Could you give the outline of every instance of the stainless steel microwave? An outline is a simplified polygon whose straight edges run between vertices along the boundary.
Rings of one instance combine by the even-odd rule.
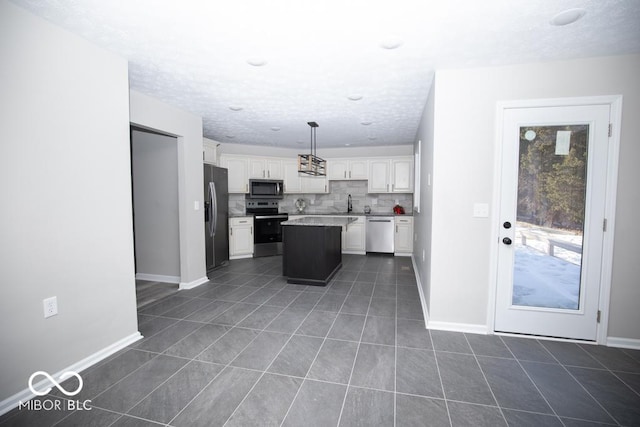
[[[259,179],[249,179],[249,198],[270,199],[282,199],[284,195],[284,189],[283,180]]]

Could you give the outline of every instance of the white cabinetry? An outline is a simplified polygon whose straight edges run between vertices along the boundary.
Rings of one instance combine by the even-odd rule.
[[[368,193],[409,193],[413,191],[413,157],[399,157],[390,159],[373,159],[369,160],[369,168]]]
[[[302,182],[298,172],[298,164],[296,160],[283,160],[282,163],[283,172],[284,190],[284,194],[291,194],[302,193]]]
[[[395,251],[395,255],[411,255],[413,250],[413,218],[409,217],[395,216],[395,235],[394,239]]]
[[[218,158],[217,153],[217,146],[218,144],[210,140],[204,139],[203,142],[203,159],[204,163],[217,165]]]
[[[221,167],[228,169],[228,187],[229,193],[248,193],[249,162],[247,157],[243,156],[221,155]]]
[[[358,216],[357,221],[350,223],[343,228],[342,235],[342,253],[361,254],[365,254],[365,228],[366,224],[364,216]]]
[[[368,179],[369,170],[368,169],[368,160],[343,159],[327,159],[328,180],[364,180]]]
[[[401,159],[393,159],[391,162],[391,178],[392,192],[412,192],[414,183],[413,176],[413,157]]]
[[[311,176],[302,174],[300,178],[302,186],[302,193],[311,193],[315,194],[328,192],[328,182],[326,176]]]
[[[249,158],[249,178],[282,179],[283,174],[282,171],[282,160],[275,158]]]
[[[254,243],[253,228],[253,217],[237,217],[229,219],[229,259],[250,258],[253,256]]]

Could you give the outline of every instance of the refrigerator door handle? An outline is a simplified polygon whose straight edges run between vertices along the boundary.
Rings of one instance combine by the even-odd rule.
[[[211,199],[210,205],[213,209],[211,216],[210,225],[210,235],[214,237],[217,230],[217,222],[218,206],[216,188],[214,182],[209,182],[209,191]]]

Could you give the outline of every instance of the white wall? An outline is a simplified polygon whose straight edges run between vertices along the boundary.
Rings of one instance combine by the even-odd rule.
[[[181,288],[186,288],[207,282],[205,259],[204,224],[203,153],[202,118],[171,106],[131,89],[130,94],[130,124],[177,137],[178,157],[178,176],[180,255]],[[195,201],[199,204],[199,209],[195,209]]]
[[[137,278],[178,283],[180,279],[180,243],[179,238],[177,143],[176,138],[160,134],[132,129],[131,134],[131,143],[135,247],[135,265]]]
[[[431,250],[433,199],[433,195],[431,178],[433,174],[434,128],[434,112],[435,88],[432,84],[416,137],[416,153],[417,151],[417,141],[421,141],[420,176],[420,212],[414,212],[414,233],[418,236],[414,246],[413,258],[422,289],[422,296],[424,300],[425,317],[428,323],[431,303]]]
[[[640,180],[640,146],[637,142],[640,128],[640,55],[631,55],[489,68],[437,71],[435,82],[433,200],[430,321],[437,325],[470,325],[481,329],[487,325],[487,307],[490,288],[495,285],[489,282],[490,257],[491,223],[496,217],[493,211],[488,219],[471,217],[474,202],[491,202],[493,198],[493,180],[496,104],[500,100],[510,100],[623,94],[623,102],[614,259],[608,336],[640,340],[640,312],[637,308],[640,296],[637,243],[640,238],[640,223],[637,219],[640,200],[637,184]]]
[[[13,396],[27,389],[29,376],[39,370],[55,373],[121,340],[137,335],[136,302],[134,282],[131,198],[127,62],[5,1],[0,0],[0,176],[0,269],[2,280],[0,304],[1,345],[0,350],[0,412]],[[46,319],[43,315],[43,298],[58,297],[59,315]]]

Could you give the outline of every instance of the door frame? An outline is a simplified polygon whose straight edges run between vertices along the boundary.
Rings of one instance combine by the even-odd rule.
[[[505,334],[495,332],[495,313],[498,282],[499,218],[501,195],[501,174],[503,138],[504,113],[506,109],[523,108],[596,105],[608,105],[610,109],[611,136],[609,137],[605,207],[605,217],[607,221],[607,228],[603,240],[602,265],[600,280],[600,287],[598,308],[601,312],[600,321],[597,326],[596,344],[606,345],[607,338],[614,242],[618,168],[622,106],[622,95],[612,95],[610,96],[597,96],[503,101],[497,101],[495,129],[493,193],[492,208],[491,241],[490,246],[491,262],[489,275],[490,283],[487,318],[488,334]]]

